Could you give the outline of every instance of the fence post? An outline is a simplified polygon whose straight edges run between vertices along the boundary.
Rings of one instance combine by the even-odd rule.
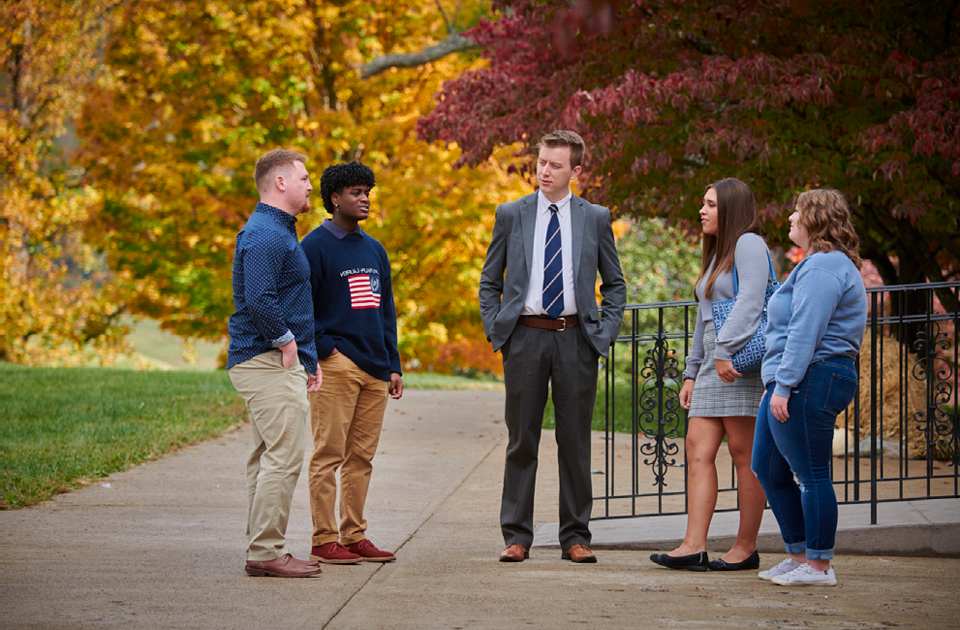
[[[878,521],[877,514],[878,497],[877,478],[877,402],[878,398],[877,377],[877,345],[878,327],[877,322],[878,316],[877,293],[873,292],[871,296],[871,425],[870,435],[871,439],[871,458],[870,525],[876,525]]]

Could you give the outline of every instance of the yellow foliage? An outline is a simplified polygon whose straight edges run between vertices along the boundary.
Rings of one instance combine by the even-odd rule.
[[[614,234],[615,240],[618,240],[630,231],[632,224],[628,221],[620,219],[612,221],[612,229]]]
[[[446,38],[448,29],[436,4],[398,0],[211,0],[201,3],[137,0],[116,4],[103,0],[74,3],[40,0],[5,3],[2,28],[7,46],[0,59],[9,68],[21,50],[31,53],[30,74],[16,95],[5,92],[0,124],[4,166],[11,176],[3,197],[3,341],[0,358],[49,364],[91,346],[108,358],[124,347],[120,314],[157,318],[167,330],[189,339],[223,339],[233,305],[230,278],[234,236],[257,202],[251,174],[258,156],[280,146],[305,153],[316,187],[324,166],[359,158],[376,172],[373,213],[363,228],[382,242],[391,256],[403,361],[445,371],[486,345],[476,304],[479,273],[492,229],[495,206],[531,190],[507,170],[515,150],[503,149],[481,168],[452,170],[459,148],[419,142],[415,130],[417,119],[429,111],[441,82],[484,63],[474,54],[452,55],[419,68],[391,70],[367,80],[360,79],[358,66],[383,54],[419,51]],[[78,137],[72,163],[58,158],[56,139],[73,123]],[[471,21],[490,7],[480,0],[459,1],[455,10]],[[301,236],[322,221],[320,203],[298,226]],[[455,13],[453,0],[442,0],[449,16]]]
[[[450,369],[436,363],[444,345],[466,338],[484,340],[475,295],[497,203],[517,197],[530,189],[506,171],[513,152],[504,149],[483,168],[453,170],[458,148],[424,144],[416,138],[416,121],[433,107],[433,96],[442,82],[482,63],[474,55],[454,55],[418,68],[389,71],[363,81],[356,67],[382,54],[419,51],[447,37],[446,26],[435,4],[403,1],[208,1],[201,7],[158,0],[140,0],[130,5],[118,20],[106,57],[106,71],[91,91],[78,129],[83,141],[79,162],[106,199],[102,211],[90,219],[85,237],[106,253],[111,268],[128,270],[143,284],[132,312],[161,319],[164,327],[186,337],[222,338],[232,305],[229,277],[233,237],[256,203],[251,171],[259,154],[280,146],[305,153],[316,187],[324,166],[359,158],[377,174],[371,216],[363,228],[383,243],[390,256],[399,317],[401,355],[406,363]],[[297,228],[302,235],[323,221],[323,210],[317,202],[314,213],[301,218]],[[477,0],[462,3],[461,14],[477,15],[486,5]]]
[[[79,111],[84,93],[82,88],[97,65],[98,34],[107,22],[109,3],[93,0],[83,3],[8,1],[0,9],[0,65],[6,74],[0,82],[0,158],[5,176],[0,204],[0,267],[3,281],[0,296],[0,359],[30,364],[72,365],[97,360],[107,365],[127,349],[126,330],[118,321],[123,308],[126,291],[113,282],[95,249],[81,239],[80,230],[102,202],[97,190],[83,185],[62,157],[67,125]]]

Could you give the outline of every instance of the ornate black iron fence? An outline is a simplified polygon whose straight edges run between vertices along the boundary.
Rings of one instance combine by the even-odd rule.
[[[869,503],[874,524],[879,502],[960,497],[960,430],[958,396],[960,389],[960,347],[958,341],[960,282],[870,288],[867,292],[870,306],[868,326],[858,364],[861,391],[850,407],[838,419],[832,464],[835,489],[840,503]],[[695,323],[695,301],[628,305],[621,334],[605,363],[598,400],[605,413],[602,481],[595,483],[595,519],[686,513],[687,470],[683,444],[688,419],[678,400],[684,358],[688,353]],[[718,461],[721,495],[717,511],[736,510],[736,475],[723,446]],[[939,293],[950,306],[946,309],[936,297]]]

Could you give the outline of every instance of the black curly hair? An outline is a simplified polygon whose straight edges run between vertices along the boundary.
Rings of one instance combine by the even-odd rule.
[[[321,177],[320,185],[323,204],[328,213],[332,215],[334,211],[334,206],[331,199],[333,193],[341,194],[347,188],[360,185],[367,186],[371,189],[375,186],[375,177],[373,171],[365,165],[355,161],[354,162],[331,165],[324,170]]]

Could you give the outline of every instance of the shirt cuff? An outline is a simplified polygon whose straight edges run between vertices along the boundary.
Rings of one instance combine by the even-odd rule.
[[[271,342],[272,347],[279,348],[285,345],[291,341],[295,339],[294,334],[288,329],[286,333],[281,337]]]

